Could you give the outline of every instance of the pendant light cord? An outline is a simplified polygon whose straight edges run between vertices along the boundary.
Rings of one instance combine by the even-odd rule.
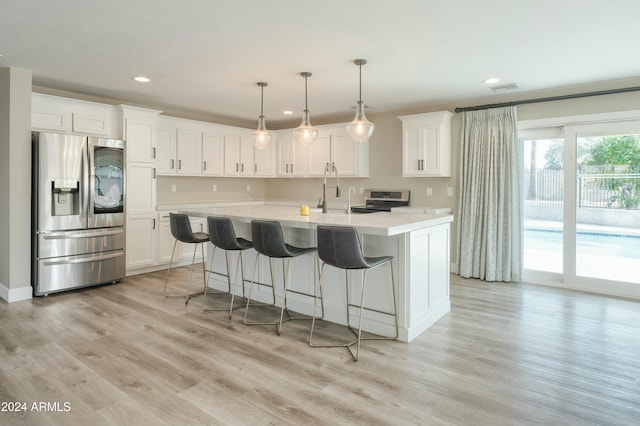
[[[264,85],[261,85],[261,111],[260,116],[263,117],[263,99]]]
[[[307,91],[307,76],[305,76],[305,111],[308,111],[307,96],[308,98]]]
[[[361,94],[362,90],[362,73],[361,75],[362,67],[362,63],[358,64],[359,68],[359,102],[362,102]]]

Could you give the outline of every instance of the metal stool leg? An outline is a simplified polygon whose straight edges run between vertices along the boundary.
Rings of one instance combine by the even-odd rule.
[[[205,293],[204,291],[191,294],[190,291],[191,284],[194,264],[198,246],[198,244],[201,246],[202,255],[203,259],[203,267],[202,265],[203,273],[203,281],[206,288],[206,284],[207,285],[205,272],[205,268],[204,264],[205,262],[204,251],[204,247],[202,243],[197,243],[194,248],[192,259],[192,263],[190,268],[189,283],[188,281],[187,293],[185,299],[185,305],[188,304],[191,297]]]
[[[346,307],[347,325],[348,329],[355,335],[355,339],[348,342],[337,344],[318,344],[313,342],[313,336],[315,328],[315,319],[316,305],[314,302],[314,317],[312,323],[309,340],[310,347],[346,347],[355,362],[359,357],[359,351],[362,340],[396,340],[399,334],[398,329],[398,324],[397,305],[395,293],[395,281],[393,271],[393,261],[388,262],[391,272],[391,278],[393,298],[393,314],[369,308],[365,308],[366,280],[367,272],[374,268],[363,270],[362,283],[362,291],[359,305],[353,305],[350,301],[350,281],[348,270],[345,270]],[[363,313],[364,309],[388,315],[393,315],[395,320],[395,335],[390,337],[362,337]],[[351,325],[350,316],[350,307],[359,307],[359,319],[358,328],[356,329]],[[324,262],[320,268],[319,289],[321,295],[323,288],[323,279],[325,263]],[[356,344],[355,352],[351,347]]]
[[[205,310],[205,304],[207,293],[209,281],[212,273],[211,270],[213,266],[213,260],[215,255],[216,247],[214,244],[211,256],[210,261],[208,259],[209,270],[209,274],[208,274],[203,293],[202,309]]]
[[[168,282],[169,276],[172,266],[172,262],[175,252],[178,240],[174,240],[174,243],[171,256],[169,268],[168,268],[164,285],[163,294],[165,296],[165,300],[168,296],[169,297],[166,293],[166,290]]]
[[[258,260],[260,255],[257,253],[254,265],[252,279],[247,297],[246,307],[245,310],[244,323],[248,325],[276,325],[276,322],[248,322],[247,319],[251,298],[253,288],[254,284],[261,284],[256,282],[255,277],[257,269]],[[270,271],[272,292],[273,301],[273,305],[275,305],[275,291],[273,287],[273,270],[271,260],[271,258],[269,258]]]

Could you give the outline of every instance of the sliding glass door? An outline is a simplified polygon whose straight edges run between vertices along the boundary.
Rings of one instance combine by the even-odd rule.
[[[524,225],[523,248],[524,252],[523,263],[525,271],[535,271],[539,279],[559,281],[563,270],[564,186],[564,141],[561,128],[548,128],[525,132],[521,132],[523,167],[523,207]]]
[[[584,277],[640,284],[640,129],[636,127],[600,124],[596,125],[574,127],[569,133],[575,140],[576,145],[575,174],[575,274],[577,278]]]
[[[584,290],[625,295],[640,295],[640,191],[640,122],[625,122],[570,125],[553,128],[529,130],[521,132],[523,154],[524,214],[524,236],[523,240],[525,280],[555,283]]]

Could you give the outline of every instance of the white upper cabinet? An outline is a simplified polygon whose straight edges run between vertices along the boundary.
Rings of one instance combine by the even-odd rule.
[[[271,140],[268,146],[264,149],[253,148],[254,156],[254,177],[276,177],[276,156],[277,136],[273,133]]]
[[[196,176],[202,174],[202,129],[200,123],[190,120],[179,119],[171,117],[161,116],[158,133],[157,150],[157,161],[158,173],[166,175],[173,174],[179,174],[192,176]]]
[[[224,174],[224,132],[212,126],[203,132],[202,139],[202,174],[208,176],[220,176]]]
[[[74,99],[36,93],[32,93],[32,109],[31,118],[32,130],[39,131],[51,131],[84,134],[115,138],[121,137],[117,112],[113,106]]]
[[[325,168],[327,163],[331,163],[333,161],[331,149],[331,136],[330,131],[326,129],[321,129],[319,132],[317,137],[313,143],[307,147],[307,176],[323,176]]]
[[[224,168],[226,176],[253,176],[255,168],[254,159],[254,152],[253,143],[250,132],[248,130],[245,132],[237,132],[225,134],[224,147],[225,157]]]
[[[339,125],[322,126],[318,126],[319,134],[313,144],[309,146],[307,151],[308,163],[307,176],[323,176],[325,168],[327,163],[334,163],[340,176],[368,177],[369,173],[369,142],[355,142],[348,134],[346,128],[346,124],[337,124]]]
[[[176,172],[176,145],[177,129],[173,127],[160,127],[157,132],[157,139],[156,144],[157,148],[156,161],[157,170],[159,174],[170,174]]]
[[[154,157],[157,122],[160,111],[152,110],[146,110],[135,107],[120,105],[119,108],[122,112],[122,121],[123,126],[122,133],[125,141],[127,165],[127,187],[126,198],[127,218],[134,214],[155,214],[156,204],[156,187],[155,183],[157,171]]]
[[[118,106],[122,110],[123,137],[126,144],[127,162],[149,163],[155,167],[156,158],[157,150],[156,152],[157,123],[159,111],[145,109],[123,105]]]
[[[303,146],[296,144],[291,130],[283,130],[276,133],[277,140],[275,145],[276,149],[276,173],[278,177],[305,177],[307,168],[307,148]]]
[[[185,129],[179,128],[177,132],[177,147],[176,151],[177,155],[177,174],[196,175],[201,174],[202,136],[202,132],[198,130]]]
[[[408,177],[424,176],[433,177],[451,177],[451,121],[453,114],[447,111],[438,112],[403,116],[398,117],[403,121],[403,176]]]

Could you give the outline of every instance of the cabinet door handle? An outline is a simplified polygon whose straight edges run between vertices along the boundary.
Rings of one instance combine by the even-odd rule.
[[[203,170],[205,170],[206,172],[207,168],[207,163],[205,160],[203,163]]]
[[[152,224],[152,229],[156,229],[156,219],[154,218],[151,220],[153,221]]]
[[[171,169],[172,171],[175,167],[175,159],[171,159]]]
[[[241,163],[241,172],[244,172],[244,163]]]
[[[286,171],[285,169],[286,173],[289,173],[289,165],[287,162],[286,167]]]
[[[156,177],[156,168],[153,168],[153,174],[152,176],[154,176],[151,178],[155,179]]]
[[[152,158],[154,158],[155,160],[156,156],[156,149],[154,146],[152,149]]]
[[[239,163],[236,163],[236,172],[240,171],[239,170]]]
[[[291,173],[294,173],[294,165],[295,164],[291,163]]]
[[[178,160],[178,169],[181,170],[181,160]]]
[[[254,163],[254,173],[257,173],[258,168],[257,163]]]

